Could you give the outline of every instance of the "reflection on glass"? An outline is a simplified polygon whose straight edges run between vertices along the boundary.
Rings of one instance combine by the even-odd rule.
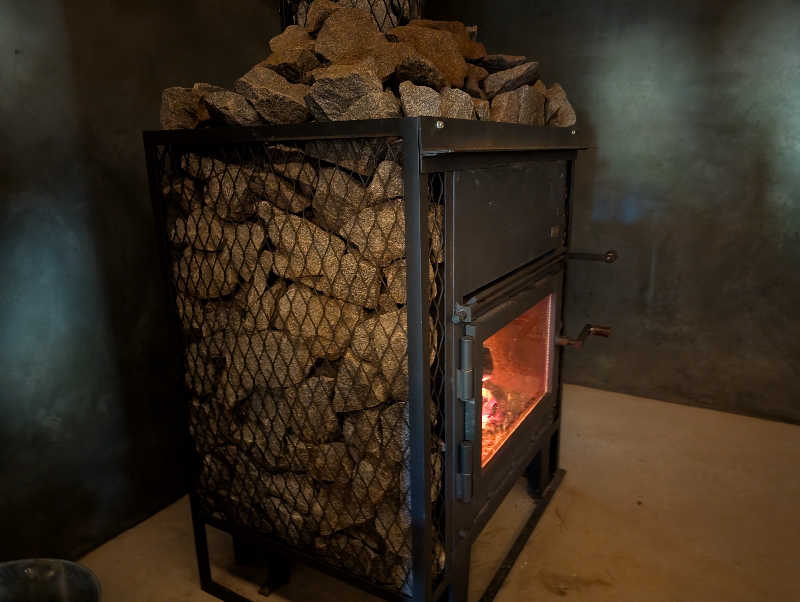
[[[485,466],[541,399],[550,391],[551,331],[551,294],[532,308],[508,324],[485,341],[482,350],[482,466]]]

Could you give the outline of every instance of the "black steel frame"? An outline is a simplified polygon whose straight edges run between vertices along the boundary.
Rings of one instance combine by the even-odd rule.
[[[555,369],[553,398],[545,406],[553,408],[547,421],[535,410],[506,444],[514,462],[506,465],[503,477],[479,507],[461,502],[455,494],[457,424],[463,424],[463,414],[458,413],[454,392],[456,339],[463,324],[450,324],[445,341],[447,372],[445,478],[445,548],[447,555],[445,574],[434,587],[432,571],[432,510],[430,498],[431,396],[428,325],[428,266],[427,211],[429,174],[524,161],[566,161],[569,176],[565,207],[568,217],[576,151],[586,147],[575,129],[539,128],[507,124],[436,118],[408,118],[245,128],[216,128],[200,130],[148,131],[143,133],[151,192],[165,279],[169,273],[165,210],[156,169],[157,147],[191,147],[195,150],[222,144],[281,142],[328,139],[397,137],[403,140],[406,215],[408,339],[411,475],[412,591],[410,597],[386,589],[321,561],[272,537],[258,534],[202,512],[189,483],[197,558],[202,590],[229,602],[250,602],[212,579],[205,526],[212,526],[230,533],[237,541],[256,544],[282,557],[306,563],[387,600],[466,602],[469,576],[469,548],[518,477],[527,474],[533,495],[540,501],[482,599],[491,601],[564,475],[558,468],[561,391],[560,373]],[[531,263],[509,279],[537,280],[557,274],[549,289],[563,297],[567,238],[561,249]],[[451,279],[446,279],[444,311],[448,320],[456,314]],[[446,275],[459,258],[453,257],[451,241],[446,229]],[[180,340],[180,329],[174,319],[172,344]],[[560,306],[555,331],[562,330]]]

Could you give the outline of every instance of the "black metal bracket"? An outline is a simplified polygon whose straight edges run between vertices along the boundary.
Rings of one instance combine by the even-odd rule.
[[[618,258],[618,253],[614,250],[609,250],[603,253],[572,252],[568,253],[568,259],[594,261],[599,261],[610,264],[616,262]]]
[[[597,326],[590,324],[586,324],[575,339],[571,339],[567,337],[557,337],[555,341],[556,345],[567,347],[573,347],[577,349],[582,349],[588,336],[592,335],[594,336],[609,337],[611,333],[611,327],[607,326]]]

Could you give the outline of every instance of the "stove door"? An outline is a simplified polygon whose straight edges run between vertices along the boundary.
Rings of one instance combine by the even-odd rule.
[[[497,496],[530,463],[536,447],[557,418],[559,355],[556,351],[556,339],[561,329],[563,267],[557,265],[544,273],[534,274],[503,294],[494,293],[486,297],[493,299],[490,307],[474,307],[476,317],[464,326],[460,346],[459,396],[464,408],[464,439],[469,457],[463,457],[462,465],[469,466],[473,478],[465,484],[473,491],[463,491],[462,500],[475,502],[477,511]]]

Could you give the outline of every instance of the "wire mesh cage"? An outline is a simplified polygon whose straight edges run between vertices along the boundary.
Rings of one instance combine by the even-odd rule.
[[[394,27],[408,23],[411,19],[422,18],[423,0],[339,0],[338,3],[368,11],[372,16],[380,31],[387,31]],[[282,28],[292,25],[305,26],[307,16],[312,0],[282,0],[281,5]]]
[[[148,142],[148,167],[170,285],[170,300],[181,335],[189,426],[196,459],[191,490],[202,515],[265,535],[337,569],[394,593],[411,594],[413,557],[411,482],[415,462],[430,468],[425,489],[434,515],[429,545],[432,578],[444,572],[443,438],[444,434],[442,334],[443,186],[435,173],[424,202],[424,248],[428,248],[424,335],[431,385],[429,458],[412,458],[409,382],[409,305],[407,207],[402,137],[388,135],[374,137],[267,139],[199,144],[174,142]]]

